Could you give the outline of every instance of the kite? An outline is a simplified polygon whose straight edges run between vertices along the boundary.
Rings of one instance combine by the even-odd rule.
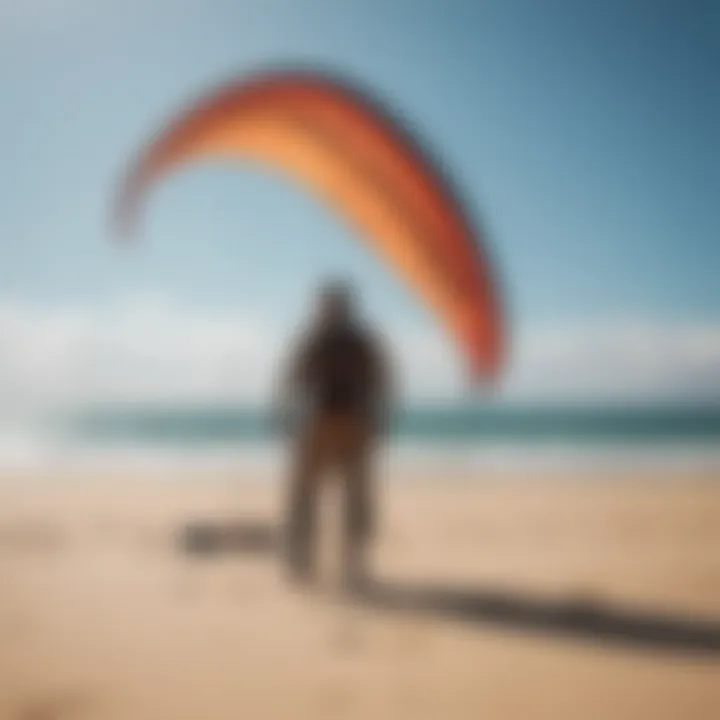
[[[393,269],[440,323],[467,361],[472,378],[494,381],[501,373],[505,358],[505,333],[499,288],[485,242],[437,164],[433,164],[404,126],[368,95],[335,78],[319,72],[277,70],[255,74],[216,88],[180,112],[141,150],[128,169],[113,212],[119,233],[131,237],[136,229],[143,204],[155,183],[173,170],[194,161],[235,159],[239,161],[264,163],[294,177],[348,221],[364,242]]]

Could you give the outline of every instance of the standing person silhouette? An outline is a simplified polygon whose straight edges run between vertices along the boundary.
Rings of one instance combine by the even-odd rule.
[[[314,544],[318,494],[326,471],[340,471],[344,493],[343,581],[347,588],[356,588],[365,578],[366,551],[373,529],[372,455],[386,432],[390,403],[389,366],[382,347],[370,329],[358,316],[354,295],[349,285],[336,281],[321,286],[317,301],[316,316],[292,356],[280,387],[280,410],[285,421],[289,410],[300,413],[300,420],[289,429],[293,452],[287,514],[286,561],[292,577],[303,582],[311,580],[314,573]]]

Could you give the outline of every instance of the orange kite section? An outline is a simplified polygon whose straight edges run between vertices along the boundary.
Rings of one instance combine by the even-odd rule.
[[[431,310],[468,359],[474,378],[497,379],[505,360],[504,324],[499,294],[490,260],[479,236],[439,169],[435,168],[404,128],[377,104],[362,93],[335,79],[318,73],[279,71],[260,74],[215,90],[175,117],[141,153],[128,172],[117,204],[115,220],[126,235],[134,229],[142,203],[154,183],[177,166],[195,160],[232,158],[267,163],[296,177],[338,211],[360,232],[361,237],[377,251]]]

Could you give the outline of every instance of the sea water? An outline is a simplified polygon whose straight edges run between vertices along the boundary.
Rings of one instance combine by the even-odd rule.
[[[398,410],[392,419],[386,457],[395,465],[430,473],[480,469],[531,469],[592,463],[593,467],[624,468],[650,464],[665,468],[677,465],[720,469],[720,406],[702,406],[695,404],[653,405],[538,405],[498,403],[489,405],[419,406]],[[275,469],[283,462],[282,441],[273,431],[269,412],[265,408],[205,406],[173,407],[114,407],[79,408],[18,421],[7,421],[0,426],[0,467],[59,466],[73,462],[128,463],[144,467],[167,467],[174,464],[180,468],[209,467]]]

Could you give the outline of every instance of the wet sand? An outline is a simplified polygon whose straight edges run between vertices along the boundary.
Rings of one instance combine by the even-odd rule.
[[[278,486],[217,474],[193,478],[89,476],[4,477],[0,483],[0,719],[19,720],[81,718],[151,720],[266,718],[411,718],[713,720],[720,711],[720,477],[558,477],[474,482],[472,478],[397,483],[384,488],[379,539],[373,560],[378,586],[356,601],[341,600],[332,587],[332,557],[327,558],[323,586],[311,594],[288,590],[274,553],[274,528],[283,502]],[[212,527],[235,522],[234,545],[223,552],[184,552],[179,540],[190,522]],[[328,539],[334,530],[330,511],[323,532]]]

